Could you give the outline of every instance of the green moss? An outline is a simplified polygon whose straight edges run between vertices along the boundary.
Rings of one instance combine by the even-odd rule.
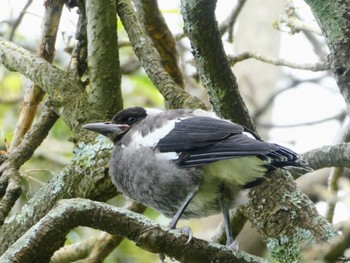
[[[316,18],[326,34],[327,41],[333,42],[337,40],[342,38],[344,33],[343,31],[346,24],[345,17],[343,17],[344,9],[341,4],[337,1],[310,0],[304,1],[309,5]]]
[[[282,262],[286,263],[293,262],[301,262],[300,251],[301,246],[308,244],[314,244],[314,238],[312,234],[309,230],[301,228],[297,228],[294,235],[290,237],[283,235],[278,239],[274,239],[270,238],[267,243],[267,246],[270,251],[273,258],[278,262]]]
[[[99,163],[104,161],[106,158],[110,159],[110,153],[113,148],[113,144],[105,137],[101,135],[98,135],[95,140],[95,144],[87,144],[83,142],[78,143],[74,149],[74,156],[73,160],[72,160],[74,164],[83,168],[96,167]]]

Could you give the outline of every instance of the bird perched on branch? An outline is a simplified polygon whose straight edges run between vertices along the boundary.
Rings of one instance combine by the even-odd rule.
[[[305,162],[299,159],[296,153],[282,146],[262,141],[257,134],[239,125],[217,117],[214,113],[201,110],[180,109],[163,111],[138,107],[123,110],[117,113],[110,123],[93,123],[82,126],[86,129],[94,131],[104,135],[111,139],[115,146],[110,162],[110,174],[114,184],[120,192],[132,199],[156,210],[168,217],[173,217],[168,228],[175,228],[179,218],[198,218],[220,213],[223,213],[228,246],[234,242],[229,221],[229,210],[237,205],[239,193],[244,189],[254,187],[263,181],[266,174],[275,169],[290,166],[302,167],[307,166]]]

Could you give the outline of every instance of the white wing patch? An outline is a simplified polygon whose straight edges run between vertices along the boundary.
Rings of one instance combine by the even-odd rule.
[[[159,152],[155,154],[156,158],[162,160],[177,160],[179,156],[179,154],[175,152],[167,152],[163,153]]]
[[[256,140],[256,138],[249,132],[243,131],[243,134],[252,139]]]
[[[127,147],[133,147],[136,149],[142,147],[150,147],[152,148],[156,146],[161,139],[168,135],[170,131],[174,129],[176,123],[180,122],[181,120],[189,118],[190,117],[182,117],[184,118],[180,118],[168,121],[167,122],[166,124],[143,137],[141,133],[141,132],[136,131],[136,132],[132,134],[130,146]]]

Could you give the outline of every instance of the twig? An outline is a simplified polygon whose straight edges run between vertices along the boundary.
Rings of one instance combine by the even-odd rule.
[[[338,185],[340,177],[344,174],[344,168],[342,167],[333,167],[329,176],[328,183],[328,190],[331,197],[327,199],[327,203],[326,218],[329,222],[333,222],[334,213],[337,201],[338,201],[337,195],[339,190]],[[344,142],[349,142],[349,134],[350,136],[349,123],[347,119],[344,122],[339,135],[337,137],[337,142],[341,143]]]
[[[13,167],[8,167],[8,169],[1,175],[9,179],[7,184],[6,191],[4,195],[0,195],[0,225],[2,225],[10,212],[15,203],[21,194],[22,190],[21,185],[19,178],[19,174],[17,170]]]
[[[279,125],[279,124],[260,123],[258,121],[257,125],[264,128],[290,128],[303,126],[314,125],[325,122],[333,120],[339,120],[341,121],[347,116],[345,111],[343,111],[333,116],[318,120],[300,123],[292,124]]]
[[[237,4],[228,17],[218,26],[222,36],[228,29],[229,36],[228,39],[228,41],[232,43],[233,41],[233,32],[234,26],[238,17],[238,16],[243,8],[243,7],[246,2],[246,0],[239,0]]]
[[[37,49],[37,55],[45,59],[49,62],[52,63],[55,52],[55,45],[58,28],[63,6],[63,2],[55,0],[51,4],[50,6],[45,8],[45,12],[44,16],[42,20],[42,30],[40,40]],[[30,81],[30,86],[26,89],[26,93],[22,105],[19,118],[17,124],[13,139],[10,148],[10,152],[14,150],[19,144],[23,138],[25,134],[31,126],[38,106],[42,100],[44,96],[44,91],[37,85],[31,82]]]
[[[331,173],[329,177],[328,188],[329,193],[332,197],[327,200],[327,208],[325,217],[329,222],[333,222],[334,213],[336,205],[337,199],[338,198],[332,198],[337,195],[339,189],[338,188],[338,183],[339,179],[343,173],[344,169],[343,167],[333,167],[331,171]]]
[[[326,63],[321,62],[312,64],[313,63],[302,63],[302,64],[289,61],[288,61],[284,59],[278,59],[266,56],[264,56],[254,52],[246,52],[233,56],[228,56],[230,64],[232,66],[238,62],[248,59],[254,58],[255,59],[260,61],[278,66],[284,66],[296,69],[304,70],[317,71],[322,71],[329,70],[330,68],[328,64]]]
[[[26,11],[29,7],[33,1],[34,0],[28,0],[26,4],[23,8],[15,22],[13,24],[9,37],[9,41],[12,41],[16,30],[17,28],[20,24],[23,18],[26,13]]]
[[[277,25],[276,24],[277,29],[281,30],[280,24],[285,24],[289,29],[290,27],[290,33],[293,34],[300,31],[308,31],[316,34],[320,36],[322,36],[322,32],[318,27],[314,26],[313,26],[302,21],[296,17],[294,16],[281,15]]]
[[[272,106],[273,104],[274,99],[281,94],[291,89],[295,88],[301,83],[305,83],[310,82],[314,83],[318,83],[325,77],[319,77],[307,79],[302,79],[304,80],[293,78],[291,75],[287,78],[292,81],[285,87],[276,91],[272,94],[270,96],[262,106],[258,107],[252,115],[252,119],[256,124],[258,122],[258,118]]]

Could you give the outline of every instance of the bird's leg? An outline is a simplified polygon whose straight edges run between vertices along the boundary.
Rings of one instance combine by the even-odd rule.
[[[220,207],[223,215],[225,229],[226,235],[226,245],[236,251],[238,250],[238,242],[234,240],[232,233],[232,230],[230,222],[229,207],[227,201],[223,197],[219,202]]]
[[[199,187],[197,187],[191,191],[186,197],[184,201],[168,225],[167,229],[175,229],[177,224],[183,213],[191,201],[198,191],[199,189]],[[191,229],[187,228],[182,231],[182,232],[186,232],[188,236],[188,240],[187,240],[186,244],[190,242],[192,238],[192,233]],[[165,263],[165,255],[160,253],[159,255],[161,263]]]
[[[169,229],[175,229],[177,224],[183,213],[191,201],[198,191],[199,189],[199,187],[197,187],[191,191],[186,197],[180,208],[178,210],[174,216],[171,220],[168,226]]]

